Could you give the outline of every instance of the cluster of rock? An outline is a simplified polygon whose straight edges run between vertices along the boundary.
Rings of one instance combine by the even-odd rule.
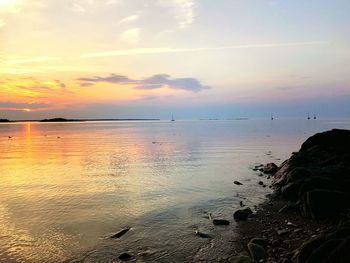
[[[268,215],[261,216],[257,215],[253,221],[265,227],[260,238],[253,238],[247,244],[246,249],[249,253],[249,257],[245,256],[236,257],[232,262],[281,262],[314,263],[350,262],[350,138],[350,131],[336,129],[316,134],[305,141],[299,151],[295,153],[279,167],[272,163],[254,168],[256,170],[270,175],[273,179],[272,186],[274,190],[273,197],[266,206],[288,202],[287,205]],[[246,220],[252,214],[246,213],[242,209],[235,212],[234,217],[236,221]],[[293,211],[294,223],[287,221],[281,214]],[[309,229],[303,218],[314,224],[315,229]],[[298,225],[294,222],[299,220]],[[266,212],[272,210],[267,208]]]
[[[293,154],[293,156],[282,164],[275,176],[273,185],[275,189],[276,196],[292,202],[291,207],[299,208],[302,215],[313,219],[319,222],[327,221],[337,225],[334,230],[329,233],[322,232],[304,243],[300,248],[296,250],[293,260],[295,262],[350,262],[350,223],[349,219],[350,199],[350,130],[343,130],[336,129],[316,134],[308,139],[303,143],[299,152]]]
[[[316,134],[308,139],[303,143],[299,152],[294,153],[292,157],[283,163],[278,171],[275,175],[273,185],[275,189],[276,195],[292,202],[298,207],[304,216],[311,217],[316,220],[320,220],[338,217],[342,213],[346,213],[350,207],[350,190],[350,131],[346,130],[333,130]]]

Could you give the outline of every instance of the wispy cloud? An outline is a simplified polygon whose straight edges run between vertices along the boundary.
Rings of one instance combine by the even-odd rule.
[[[170,48],[166,47],[148,48],[140,48],[120,50],[105,51],[99,52],[90,53],[82,54],[80,58],[108,57],[113,56],[145,55],[150,54],[173,53],[188,52],[211,51],[221,50],[238,49],[243,49],[266,48],[291,47],[303,46],[318,45],[326,44],[326,42],[320,41],[310,41],[308,42],[298,42],[276,43],[249,44],[236,45],[215,47],[209,47],[187,48]]]
[[[164,74],[159,74],[149,77],[142,79],[132,79],[128,77],[123,75],[111,74],[110,76],[102,77],[98,76],[90,77],[84,77],[77,79],[81,82],[81,86],[91,86],[87,83],[93,84],[91,83],[105,82],[124,85],[127,84],[134,85],[135,89],[149,90],[158,89],[165,87],[172,89],[185,90],[194,92],[198,92],[210,88],[209,86],[204,85],[198,80],[194,78],[184,77],[186,78],[174,78],[172,79],[170,75]]]
[[[187,28],[189,26],[194,22],[195,16],[194,11],[195,5],[195,1],[193,0],[159,0],[159,3],[164,6],[172,8],[174,16],[178,24],[178,28],[181,29]]]
[[[44,80],[46,81],[39,80],[33,77],[21,77],[17,78],[8,78],[0,82],[0,97],[14,97],[30,99],[37,99],[45,97],[64,96],[62,95],[72,94],[72,92],[68,90],[64,82],[58,79],[52,80]]]
[[[21,110],[21,111],[25,109],[37,110],[41,110],[50,108],[51,106],[50,104],[42,103],[24,103],[18,102],[4,101],[0,101],[0,109],[3,110]]]
[[[111,74],[110,76],[104,77],[97,76],[91,77],[86,77],[78,78],[78,80],[84,82],[82,83],[91,82],[102,82],[117,83],[122,84],[135,83],[138,81],[134,80],[133,80],[128,77],[123,75]]]
[[[195,1],[191,0],[174,0],[172,1],[176,4],[178,11],[177,9],[176,15],[179,21],[179,28],[181,28],[182,29],[187,27],[193,23],[195,18],[194,13]]]
[[[119,24],[121,24],[137,21],[139,19],[139,15],[135,14],[136,15],[131,15],[126,17],[119,21]]]

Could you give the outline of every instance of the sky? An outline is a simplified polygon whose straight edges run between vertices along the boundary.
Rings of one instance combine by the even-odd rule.
[[[350,117],[350,1],[342,0],[186,0],[0,0],[0,118],[17,119],[36,119],[60,117],[71,118],[154,118],[169,119],[173,113],[176,119],[258,117],[269,117],[272,112],[277,117],[305,117],[308,113],[326,117]]]

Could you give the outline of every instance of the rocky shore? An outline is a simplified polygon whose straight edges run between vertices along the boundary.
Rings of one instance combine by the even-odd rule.
[[[194,262],[234,262],[238,263],[253,262],[274,262],[319,263],[350,262],[350,130],[334,130],[316,134],[305,141],[298,152],[293,153],[291,157],[278,167],[271,163],[264,166],[255,166],[255,170],[260,171],[272,181],[269,187],[273,188],[273,193],[269,195],[265,203],[261,204],[253,214],[250,209],[243,207],[235,212],[233,216],[237,223],[234,236],[228,240],[212,242],[210,246],[197,253]]]

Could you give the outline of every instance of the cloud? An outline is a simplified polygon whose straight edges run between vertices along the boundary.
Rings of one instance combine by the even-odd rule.
[[[142,89],[149,90],[161,88],[165,86],[175,89],[190,90],[188,91],[198,92],[205,89],[209,89],[211,87],[202,85],[197,79],[193,78],[181,78],[171,79],[169,75],[163,74],[157,74],[159,75],[154,75],[141,81],[139,85],[134,88],[138,89]]]
[[[87,82],[80,83],[80,86],[83,87],[88,87],[94,85],[93,83],[88,82]]]
[[[120,37],[121,40],[130,44],[135,44],[139,42],[140,38],[140,28],[132,28],[123,32]]]
[[[42,81],[37,79],[33,77],[21,77],[19,78],[8,78],[0,82],[0,97],[15,97],[24,99],[25,98],[37,99],[51,96],[68,94],[72,94],[72,91],[69,91],[66,86],[62,81],[57,79],[53,80],[48,80]]]
[[[170,75],[164,74],[158,74],[151,76],[147,78],[136,80],[138,79],[132,79],[126,76],[121,75],[111,74],[110,76],[104,77],[95,76],[93,77],[84,77],[77,79],[83,83],[79,84],[82,86],[89,86],[94,83],[105,82],[124,85],[127,84],[134,85],[135,89],[149,90],[158,89],[162,88],[167,87],[171,89],[184,90],[196,92],[211,88],[208,86],[204,85],[198,80],[194,78],[176,78],[172,79]]]
[[[174,17],[176,20],[178,24],[178,28],[180,29],[184,29],[191,25],[194,22],[195,18],[194,10],[195,6],[195,1],[193,0],[160,0],[159,3],[164,6],[169,7],[173,10]]]
[[[90,83],[97,82],[102,82],[117,83],[122,84],[135,83],[135,81],[130,79],[126,76],[121,75],[111,74],[110,76],[104,77],[95,76],[93,77],[86,77],[80,78],[77,80],[82,81],[85,83],[90,82]]]
[[[127,17],[126,17],[119,21],[119,24],[121,24],[137,21],[139,19],[139,15],[135,14],[137,15],[131,15]]]
[[[50,104],[42,103],[24,103],[5,101],[0,101],[0,109],[3,110],[17,110],[30,109],[34,110],[45,109],[49,108],[52,106]]]
[[[170,48],[166,47],[152,48],[140,48],[120,50],[105,51],[99,52],[89,53],[83,54],[79,57],[84,58],[106,57],[119,56],[142,55],[156,54],[169,53],[194,52],[209,51],[214,51],[234,49],[243,49],[266,48],[289,47],[305,46],[318,45],[326,44],[328,42],[320,41],[310,41],[306,42],[297,42],[275,43],[248,44],[226,46],[214,47],[209,47],[187,48]]]
[[[57,85],[63,89],[67,88],[66,87],[65,83],[61,82],[63,81],[58,80],[54,80],[57,84]]]
[[[191,0],[173,0],[173,1],[176,6],[176,17],[179,21],[179,28],[183,29],[191,25],[194,21],[194,13],[195,1]]]

